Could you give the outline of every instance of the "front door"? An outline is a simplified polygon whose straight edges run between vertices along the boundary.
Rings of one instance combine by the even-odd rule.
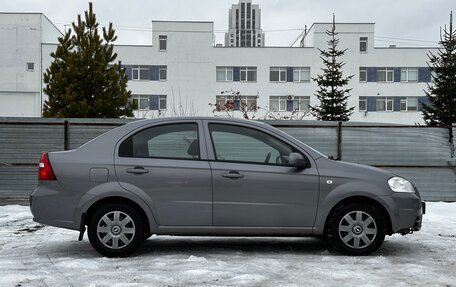
[[[201,160],[201,145],[205,143],[200,141],[199,135],[200,122],[189,122],[176,124],[164,124],[148,127],[126,138],[119,146],[118,153],[115,157],[115,168],[119,183],[123,188],[140,193],[144,192],[150,199],[154,216],[158,224],[162,226],[212,226],[212,191],[211,172],[207,160]]]
[[[213,181],[213,220],[214,226],[266,227],[312,227],[315,219],[319,194],[318,172],[313,161],[308,157],[311,167],[304,169],[287,166],[288,155],[292,152],[298,152],[295,147],[261,130],[239,125],[209,123],[209,132],[213,147],[215,160],[210,162]]]

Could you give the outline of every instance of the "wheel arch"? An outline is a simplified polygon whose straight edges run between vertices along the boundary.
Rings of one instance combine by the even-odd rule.
[[[153,227],[155,223],[152,217],[152,222],[145,209],[138,203],[132,199],[123,196],[117,195],[112,195],[114,196],[109,196],[98,199],[89,205],[85,212],[82,213],[81,218],[81,225],[88,225],[88,222],[96,210],[102,205],[115,203],[122,204],[130,206],[134,208],[140,212],[142,220],[144,221],[144,225],[146,233],[150,233],[153,232]]]
[[[343,199],[336,203],[330,210],[326,215],[323,228],[323,233],[325,235],[328,228],[328,224],[330,219],[335,211],[343,206],[354,203],[368,204],[378,209],[385,220],[386,228],[386,234],[391,235],[393,232],[392,227],[392,223],[391,218],[389,213],[383,204],[376,200],[370,197],[358,195],[354,196],[351,196]]]

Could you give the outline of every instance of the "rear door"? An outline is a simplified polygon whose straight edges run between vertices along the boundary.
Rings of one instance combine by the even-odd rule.
[[[174,124],[158,124],[142,128],[127,137],[119,144],[115,157],[115,168],[119,183],[126,189],[145,193],[150,198],[155,219],[160,226],[212,226],[212,187],[210,167],[206,158],[205,143],[200,139],[202,121],[195,121],[181,122]]]
[[[210,161],[213,179],[213,218],[214,226],[287,227],[312,227],[316,216],[319,191],[319,175],[315,164],[310,157],[287,142],[261,130],[243,125],[208,122],[206,137],[210,139],[208,145],[209,157],[214,159]],[[292,152],[299,152],[310,161],[311,166],[305,169],[299,169],[286,165],[287,157]]]

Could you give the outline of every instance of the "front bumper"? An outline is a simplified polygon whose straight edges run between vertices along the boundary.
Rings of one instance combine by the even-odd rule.
[[[422,218],[426,211],[426,204],[425,202],[421,202],[421,209],[422,213],[415,219],[415,222],[412,229],[414,231],[419,231],[421,229],[422,225]]]
[[[391,221],[391,233],[398,233],[405,234],[409,233],[413,231],[418,231],[421,229],[422,221],[422,215],[424,214],[426,205],[422,202],[420,197],[418,193],[394,193],[390,196],[382,197],[384,205],[388,211]]]

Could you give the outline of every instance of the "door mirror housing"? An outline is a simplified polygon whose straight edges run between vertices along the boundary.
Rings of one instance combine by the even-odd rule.
[[[310,165],[308,161],[304,158],[302,154],[293,152],[289,154],[289,156],[288,165],[291,166],[299,168],[306,168],[310,167]]]

